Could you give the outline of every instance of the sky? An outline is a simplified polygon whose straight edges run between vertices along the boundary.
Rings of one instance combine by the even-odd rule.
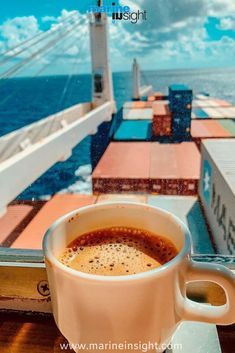
[[[136,24],[132,24],[126,21],[109,22],[109,46],[112,71],[129,71],[133,58],[137,57],[142,69],[164,69],[230,67],[235,66],[235,0],[120,0],[120,4],[129,6],[132,11],[147,10],[147,20]],[[7,61],[5,56],[0,56],[0,72],[11,72],[11,68],[23,61],[28,59],[30,55],[34,55],[34,60],[26,62],[25,66],[14,74],[23,76],[70,73],[78,74],[90,71],[89,38],[89,32],[87,16],[87,9],[96,0],[42,0],[37,2],[33,0],[9,0],[0,2],[0,53],[8,52]],[[37,43],[28,50],[19,53],[19,49],[8,51],[36,34],[45,40]],[[45,50],[39,50],[47,45],[50,50],[44,54]],[[50,34],[43,36],[43,32],[51,29]],[[105,0],[106,4],[110,4],[112,0]],[[63,26],[58,25],[63,20]],[[3,57],[5,62],[1,62]]]

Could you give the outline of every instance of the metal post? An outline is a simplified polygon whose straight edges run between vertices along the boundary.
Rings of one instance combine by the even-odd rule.
[[[105,102],[109,101],[113,102],[113,113],[115,110],[115,105],[113,93],[113,88],[112,73],[110,67],[108,47],[107,22],[107,14],[99,12],[91,15],[90,20],[90,45],[91,49],[92,69],[92,97],[94,105],[99,105]],[[97,6],[102,6],[102,0],[97,0]]]
[[[140,98],[140,74],[139,65],[136,59],[134,59],[133,62],[132,72],[133,74],[133,100],[139,100]]]

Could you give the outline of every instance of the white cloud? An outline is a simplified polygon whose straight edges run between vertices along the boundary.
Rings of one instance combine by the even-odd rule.
[[[211,0],[207,2],[208,13],[207,14],[211,16],[220,17],[228,16],[228,14],[231,14],[235,12],[235,4],[234,0]]]
[[[168,62],[173,64],[178,62],[185,63],[207,62],[210,67],[210,60],[216,60],[216,55],[222,62],[222,58],[233,54],[235,41],[225,36],[219,41],[211,42],[204,27],[209,16],[216,16],[220,19],[219,30],[235,29],[235,20],[230,15],[231,11],[235,11],[235,1],[223,0],[123,0],[123,5],[128,5],[132,9],[146,9],[148,18],[146,22],[135,25],[117,21],[114,25],[110,20],[109,26],[110,50],[114,71],[129,66],[133,57],[137,55],[148,69],[150,65],[160,66]],[[78,12],[63,10],[58,17],[50,16],[45,16],[40,20],[48,24],[52,32],[59,29],[61,36],[65,30],[71,30],[75,21],[78,23],[76,29],[71,32],[61,45],[55,44],[54,51],[38,59],[38,65],[52,64],[53,69],[62,72],[71,72],[71,67],[77,63],[77,72],[90,70],[89,28],[86,15]],[[0,43],[1,52],[40,32],[39,21],[33,16],[14,18],[3,23],[0,27],[0,35],[3,39]],[[61,25],[60,21],[66,21],[66,26]],[[37,50],[39,46],[35,46],[32,50]]]
[[[0,27],[0,34],[3,39],[2,44],[2,51],[11,48],[28,39],[40,32],[39,25],[37,19],[33,16],[30,16],[26,17],[16,17],[12,19],[10,19],[4,22]]]
[[[226,31],[224,30],[231,30],[235,31],[235,18],[227,17],[221,19],[219,25],[218,24],[218,29]]]
[[[43,23],[50,22],[58,21],[57,20],[57,18],[53,16],[43,16],[45,17],[41,17],[43,18],[41,19]]]
[[[40,30],[38,21],[34,16],[22,17],[18,17],[4,22],[0,27],[0,51],[3,53],[8,50],[7,56],[12,60],[12,65],[18,65],[19,60],[24,59],[28,59],[31,55],[35,55],[34,60],[19,71],[19,74],[23,75],[28,72],[40,73],[44,72],[42,69],[44,65],[49,70],[57,70],[63,72],[74,70],[74,62],[83,64],[83,68],[88,65],[89,41],[89,29],[87,25],[87,16],[76,11],[71,11],[63,10],[59,16],[53,18],[53,22],[50,24],[49,31],[45,34]],[[8,51],[13,48],[24,41],[33,37],[38,34],[41,34],[33,40],[18,48]],[[10,68],[9,62],[6,62],[6,67],[1,67],[1,73]],[[52,18],[44,18],[44,20],[51,22]],[[84,60],[87,60],[86,65],[84,65]],[[76,73],[80,72],[79,66]],[[28,49],[22,52],[22,48]],[[39,50],[40,52],[36,55]]]

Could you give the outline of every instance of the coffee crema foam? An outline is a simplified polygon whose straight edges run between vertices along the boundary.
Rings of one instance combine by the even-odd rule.
[[[82,235],[68,245],[59,258],[60,262],[73,269],[90,274],[116,276],[121,276],[145,272],[158,267],[173,259],[178,253],[177,249],[171,241],[167,239],[147,231],[133,228],[123,227],[113,227],[94,231]]]

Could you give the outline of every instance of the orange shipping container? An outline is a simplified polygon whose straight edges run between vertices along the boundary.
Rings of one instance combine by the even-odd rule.
[[[150,172],[151,192],[168,195],[193,195],[197,194],[199,176],[200,174],[200,154],[194,142],[185,142],[178,144],[162,144],[156,143],[152,144],[150,163]]]
[[[148,99],[149,102],[154,102],[155,100],[155,96],[149,96]]]
[[[81,207],[86,206],[92,204],[96,202],[96,197],[92,195],[81,195],[61,194],[57,194],[43,206],[40,210],[27,226],[23,230],[16,240],[12,243],[11,248],[28,249],[41,249],[43,236],[50,225],[63,215]]]
[[[162,100],[164,97],[162,92],[156,92],[154,93],[155,99],[156,100]]]
[[[164,116],[169,115],[171,114],[169,110],[168,104],[164,102],[155,102],[152,107],[153,109],[153,115],[160,116]]]
[[[153,121],[152,130],[153,136],[167,136],[171,135],[172,131],[172,116],[170,111],[169,110],[168,104],[164,103],[154,103],[153,106]]]
[[[132,102],[126,102],[123,106],[124,109],[139,109],[152,108],[152,106],[153,102],[143,101],[134,101]]]
[[[155,116],[153,120],[152,128],[152,132],[153,136],[170,136],[172,133],[172,121],[171,117],[166,116],[164,117],[159,117]]]
[[[192,120],[191,130],[191,134],[194,142],[200,147],[201,141],[202,139],[215,138],[225,138],[232,137],[231,133],[222,126],[219,122],[212,120]]]
[[[133,102],[133,108],[139,109],[152,108],[152,106],[153,102],[149,101],[137,101]]]
[[[170,195],[193,195],[197,194],[198,183],[200,171],[200,154],[194,142],[187,142],[179,144],[139,143],[132,143],[126,142],[124,143],[111,143],[94,171],[92,177],[94,193],[107,193],[148,192]]]
[[[224,100],[220,99],[217,99],[215,100],[217,104],[221,107],[231,107],[232,105],[228,102]]]
[[[132,192],[149,192],[149,179],[150,159],[151,143],[117,142],[118,143],[112,142],[108,147],[94,171],[92,175],[93,189],[94,193],[110,193],[125,192],[123,193]]]

